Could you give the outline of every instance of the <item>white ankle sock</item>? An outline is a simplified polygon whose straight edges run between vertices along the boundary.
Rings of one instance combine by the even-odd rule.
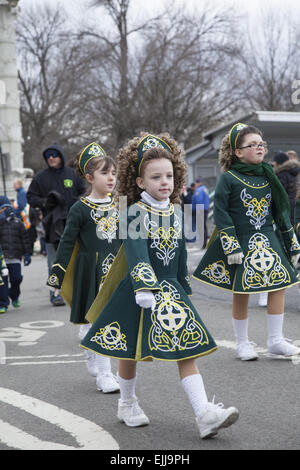
[[[85,324],[81,324],[79,330],[78,336],[81,342],[83,340],[85,336],[88,332],[92,325],[89,323]]]
[[[208,401],[203,381],[201,374],[194,374],[189,376],[188,376],[181,380],[182,387],[187,395],[193,409],[194,413],[196,417],[202,415],[207,405]]]
[[[269,339],[280,338],[284,337],[283,336],[283,329],[284,313],[280,314],[276,314],[278,315],[271,314],[267,314],[267,318],[268,330]]]
[[[98,372],[100,375],[106,373],[111,373],[111,362],[109,357],[102,356],[98,354],[95,353],[95,361],[98,371]]]
[[[239,320],[232,318],[232,321],[234,329],[237,344],[242,344],[240,343],[248,342],[248,318],[243,320]]]
[[[119,384],[120,388],[120,397],[122,402],[125,402],[135,397],[135,395],[136,376],[132,379],[124,379],[118,375]]]

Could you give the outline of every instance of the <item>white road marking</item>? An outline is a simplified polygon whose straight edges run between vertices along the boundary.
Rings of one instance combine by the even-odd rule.
[[[300,355],[291,356],[287,356],[275,355],[268,353],[267,349],[257,346],[254,347],[254,348],[256,352],[260,355],[270,358],[274,359],[285,360],[291,361],[294,365],[299,365],[300,363]],[[216,344],[220,347],[222,347],[236,351],[236,343],[232,341],[222,340],[215,340]],[[295,340],[297,341],[293,341],[293,344],[298,347],[300,346],[300,340]]]
[[[73,447],[54,442],[44,441],[35,436],[33,436],[18,428],[0,420],[0,441],[9,447],[21,450],[119,450],[119,445],[111,435],[101,427],[90,421],[65,410],[57,407],[48,403],[20,393],[13,390],[0,387],[0,402],[8,404],[59,427],[75,438],[79,447]]]
[[[15,359],[39,359],[54,358],[73,357],[83,357],[84,355],[83,353],[79,353],[77,354],[68,354],[54,355],[50,355],[32,356],[11,356],[1,358],[6,360],[9,359],[17,360]]]
[[[73,360],[68,361],[41,361],[23,362],[13,362],[8,365],[41,365],[58,364],[63,364],[78,363],[82,363],[87,361],[85,360]]]

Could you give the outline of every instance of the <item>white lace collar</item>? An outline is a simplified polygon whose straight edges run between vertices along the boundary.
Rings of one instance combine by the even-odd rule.
[[[168,207],[170,202],[169,198],[166,200],[162,201],[158,201],[155,199],[145,191],[144,190],[141,194],[141,200],[145,203],[154,207],[161,209],[167,208]]]

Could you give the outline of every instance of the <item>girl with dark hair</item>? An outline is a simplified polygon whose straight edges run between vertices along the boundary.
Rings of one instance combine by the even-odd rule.
[[[215,239],[210,241],[209,247],[194,273],[193,277],[205,283],[233,292],[233,323],[237,344],[237,355],[242,360],[254,360],[259,357],[248,337],[248,308],[249,294],[264,292],[268,292],[268,333],[267,348],[270,354],[289,356],[300,353],[300,349],[283,337],[284,299],[285,289],[298,283],[296,267],[300,253],[300,248],[290,220],[290,209],[287,194],[270,165],[263,161],[268,145],[263,141],[261,130],[238,122],[223,139],[219,155],[219,161],[223,170],[216,187],[214,202],[214,215],[217,231]],[[275,233],[273,220],[281,232],[283,243]]]
[[[117,234],[118,220],[118,211],[114,199],[111,195],[116,181],[116,166],[114,160],[106,154],[100,145],[94,142],[83,149],[78,155],[75,164],[77,174],[86,180],[89,187],[85,196],[80,198],[71,208],[68,214],[66,225],[58,247],[56,258],[49,276],[47,283],[53,289],[60,290],[63,297],[71,307],[70,322],[81,325],[79,335],[80,340],[84,337],[91,325],[86,321],[85,316],[99,291],[107,275],[119,248],[119,242]],[[91,375],[96,377],[97,388],[105,393],[109,393],[119,390],[119,386],[112,372],[109,358],[99,356],[87,351],[87,366]]]

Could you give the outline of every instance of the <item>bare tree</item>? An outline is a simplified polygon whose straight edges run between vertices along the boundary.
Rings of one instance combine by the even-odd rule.
[[[17,41],[19,64],[19,80],[21,95],[21,113],[24,141],[24,159],[26,165],[36,170],[40,169],[43,164],[41,153],[43,149],[53,141],[57,141],[71,150],[78,142],[85,141],[93,133],[86,124],[85,113],[88,103],[83,92],[85,79],[94,65],[95,57],[99,58],[99,49],[84,47],[82,42],[77,41],[68,34],[65,20],[65,16],[61,10],[46,8],[30,8],[20,16],[17,31]]]
[[[111,19],[115,29],[115,34],[109,37],[96,29],[81,31],[82,35],[97,38],[100,44],[106,44],[110,49],[110,54],[96,73],[97,78],[94,82],[95,98],[94,107],[107,121],[107,132],[108,145],[114,152],[128,138],[145,128],[157,132],[167,130],[188,146],[201,139],[201,133],[235,108],[237,92],[232,91],[233,82],[237,83],[237,75],[232,73],[231,58],[233,54],[233,45],[227,32],[234,27],[232,10],[207,10],[192,18],[184,15],[182,11],[169,8],[172,14],[163,13],[138,25],[131,25],[129,15],[130,0],[94,0],[93,5],[102,6]]]
[[[245,79],[245,93],[250,107],[263,110],[271,110],[294,111],[299,110],[299,106],[294,105],[291,98],[293,90],[292,87],[293,81],[300,77],[299,21],[286,10],[279,16],[277,10],[270,8],[262,12],[259,19],[254,26],[247,28],[248,34],[244,37],[243,46],[240,51],[239,58],[239,65],[242,69]]]

